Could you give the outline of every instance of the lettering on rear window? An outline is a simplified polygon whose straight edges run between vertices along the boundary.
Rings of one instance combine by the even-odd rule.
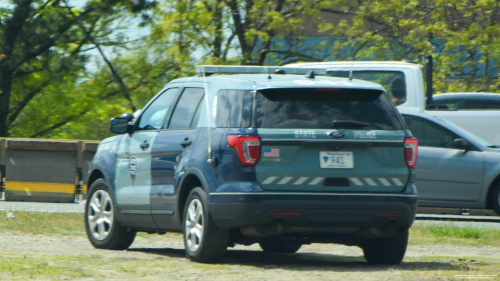
[[[354,138],[361,139],[377,139],[376,132],[374,131],[354,131]]]
[[[316,131],[312,130],[295,130],[295,138],[316,138]]]

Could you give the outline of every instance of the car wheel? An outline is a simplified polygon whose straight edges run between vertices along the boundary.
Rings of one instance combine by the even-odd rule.
[[[93,246],[100,249],[121,250],[127,249],[132,243],[136,235],[136,231],[129,231],[118,222],[115,215],[113,201],[109,193],[107,185],[103,179],[97,179],[91,186],[89,190],[88,197],[85,207],[85,225],[88,238]]]
[[[362,247],[364,254],[365,258],[369,264],[399,264],[403,259],[407,248],[409,233],[409,229],[404,229],[406,230],[401,231],[395,236],[386,238],[369,240],[365,241]]]
[[[183,219],[183,231],[185,250],[187,257],[191,260],[196,262],[209,263],[220,261],[223,257],[227,249],[229,240],[229,231],[218,228],[212,220],[209,213],[207,196],[201,187],[196,187],[189,194],[185,205]]]
[[[263,239],[259,244],[261,248],[264,252],[281,253],[295,253],[301,248],[302,244],[289,242],[278,238],[263,238]]]
[[[500,183],[496,185],[496,186],[492,193],[492,199],[491,197],[492,207],[496,214],[500,216]]]

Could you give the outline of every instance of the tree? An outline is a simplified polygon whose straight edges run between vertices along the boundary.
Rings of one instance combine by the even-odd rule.
[[[282,44],[281,47],[285,46],[288,48],[273,48],[277,38],[290,42],[300,43],[300,35],[307,29],[307,24],[311,25],[320,22],[319,15],[322,4],[308,1],[296,0],[274,0],[270,1],[256,0],[210,0],[194,1],[178,0],[176,1],[164,1],[156,7],[152,35],[157,41],[170,46],[170,52],[177,52],[182,60],[193,61],[199,60],[205,63],[234,64],[246,64],[263,65],[270,54],[283,54],[289,58],[321,61],[324,58],[317,58],[307,53],[317,50],[318,46],[305,49],[297,48],[297,44]],[[195,58],[197,54],[201,59]]]
[[[341,38],[334,47],[332,56],[342,60],[401,60],[422,62],[425,55],[433,55],[435,59],[434,74],[434,85],[437,92],[458,91],[500,91],[498,76],[500,69],[499,58],[500,28],[498,14],[500,3],[493,1],[452,1],[430,0],[423,1],[407,0],[384,0],[380,1],[370,0],[357,1],[337,0],[333,3],[342,10],[350,11],[353,16],[351,22],[343,21],[337,26],[328,26],[326,29],[331,31],[331,35]]]
[[[69,7],[65,0],[12,0],[12,8],[1,8],[0,36],[0,137],[8,136],[13,131],[14,135],[35,137],[42,136],[91,110],[93,92],[81,92],[77,95],[70,89],[88,78],[85,67],[89,57],[85,52],[104,46],[125,46],[126,38],[117,36],[115,30],[120,28],[120,21],[126,16],[133,17],[137,11],[150,7],[146,1],[139,1],[136,5],[130,0],[89,1],[84,9]],[[127,99],[127,89],[122,87],[120,93]],[[57,105],[65,104],[56,111]],[[115,73],[115,84],[119,75]],[[132,109],[134,103],[129,99]]]

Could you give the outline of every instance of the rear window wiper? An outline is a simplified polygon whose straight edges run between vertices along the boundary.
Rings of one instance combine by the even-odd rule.
[[[355,121],[343,120],[335,120],[337,121],[332,121],[331,126],[331,128],[340,129],[359,128],[372,126],[373,125],[368,123]]]

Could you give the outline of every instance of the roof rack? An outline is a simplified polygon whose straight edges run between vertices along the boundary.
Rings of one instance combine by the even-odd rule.
[[[229,66],[207,65],[201,65],[194,67],[197,73],[204,73],[205,75],[218,74],[291,74],[304,75],[309,74],[310,71],[314,71],[312,75],[327,75],[327,68],[308,68],[300,67],[272,66]]]

